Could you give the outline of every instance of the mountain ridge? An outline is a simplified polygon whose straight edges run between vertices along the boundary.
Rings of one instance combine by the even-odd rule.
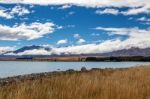
[[[150,56],[150,48],[145,48],[131,47],[133,48],[119,50],[113,51],[112,52],[100,53],[90,54],[92,53],[86,54],[68,54],[62,53],[59,55],[58,56],[66,56],[64,55],[69,56],[77,55],[90,56]],[[35,50],[39,50],[41,49],[47,51],[51,51],[52,49],[51,47],[39,46],[34,45],[30,46],[25,46],[21,48],[11,52],[7,52],[2,55],[8,55],[8,53],[12,53],[16,54],[21,53],[26,51]],[[51,55],[44,55],[47,56],[51,56],[55,55],[57,56],[57,54],[53,54]]]

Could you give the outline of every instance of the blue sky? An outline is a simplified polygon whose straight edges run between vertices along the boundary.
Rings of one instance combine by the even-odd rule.
[[[8,1],[0,0],[0,50],[12,48],[20,48],[24,46],[31,45],[49,45],[55,47],[69,48],[73,46],[76,47],[81,47],[89,45],[94,45],[92,51],[102,52],[107,51],[111,51],[111,49],[117,50],[123,48],[136,47],[145,48],[150,47],[150,39],[149,41],[150,33],[150,6],[148,0],[139,1],[141,0],[135,0],[129,2],[128,1],[121,0],[117,3],[112,0],[105,0],[109,3],[102,3],[98,0],[94,0],[92,3],[90,0],[77,0],[79,1],[72,0],[71,2],[68,0],[59,3],[59,0],[56,0],[56,2],[51,2],[51,0],[48,0],[44,2],[41,1],[37,2],[34,0],[33,1],[23,0]],[[94,47],[96,46],[102,47],[100,51],[99,49]],[[118,45],[116,48],[111,46],[116,44]],[[110,46],[110,49],[106,47]]]

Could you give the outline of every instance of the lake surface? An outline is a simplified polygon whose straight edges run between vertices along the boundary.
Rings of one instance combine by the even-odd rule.
[[[20,75],[35,73],[49,72],[54,71],[64,71],[70,69],[79,70],[83,67],[86,67],[87,69],[96,68],[119,68],[130,67],[142,65],[150,65],[150,62],[28,62],[12,61],[0,61],[0,78],[9,77]]]

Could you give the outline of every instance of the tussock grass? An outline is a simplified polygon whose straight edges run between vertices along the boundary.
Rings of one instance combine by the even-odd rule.
[[[150,67],[148,66],[144,66],[142,67],[138,67],[126,69],[111,69],[97,70],[93,70],[86,72],[72,73],[68,73],[51,77],[47,77],[34,80],[28,80],[23,82],[19,82],[15,84],[11,84],[6,86],[0,87],[0,99],[150,99]]]

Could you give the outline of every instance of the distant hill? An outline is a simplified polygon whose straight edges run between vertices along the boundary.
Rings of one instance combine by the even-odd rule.
[[[15,51],[12,52],[15,53],[15,54],[23,52],[29,50],[39,49],[43,49],[49,51],[52,49],[48,47],[39,46],[33,45],[31,46],[26,46],[19,49]]]
[[[141,49],[139,48],[129,48],[131,49],[127,49],[119,50],[111,52],[101,54],[99,55],[108,56],[150,56],[150,48]]]
[[[33,45],[34,46],[25,46],[15,51],[12,52],[15,53],[20,53],[28,50],[39,49],[41,48],[41,46],[37,46]]]

